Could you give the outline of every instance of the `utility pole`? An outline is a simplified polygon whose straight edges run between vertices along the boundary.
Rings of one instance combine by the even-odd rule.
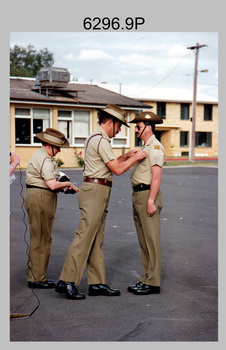
[[[193,162],[194,161],[195,153],[195,132],[196,112],[196,105],[197,87],[197,83],[198,61],[199,49],[208,45],[199,45],[199,43],[197,43],[196,46],[187,47],[187,49],[195,50],[195,60],[194,77],[193,96],[192,109],[191,130],[190,141],[190,145],[189,160]]]

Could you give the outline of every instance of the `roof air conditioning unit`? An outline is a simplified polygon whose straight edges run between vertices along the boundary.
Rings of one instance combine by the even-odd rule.
[[[37,86],[46,87],[55,87],[57,88],[66,87],[68,83],[70,80],[70,74],[66,68],[46,67],[44,67],[40,69],[36,78],[35,84],[36,88]]]

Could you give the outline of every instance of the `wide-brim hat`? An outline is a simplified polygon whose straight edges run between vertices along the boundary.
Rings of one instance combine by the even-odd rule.
[[[37,134],[36,135],[37,138],[46,143],[54,146],[62,148],[66,148],[70,147],[69,143],[64,134],[61,132],[55,129],[51,128],[47,128],[45,131]]]
[[[150,111],[145,111],[138,113],[135,118],[131,121],[128,123],[134,123],[143,122],[147,121],[152,123],[155,124],[162,124],[163,122],[162,118],[160,117],[156,114]]]
[[[101,110],[104,111],[106,113],[110,114],[112,116],[117,119],[124,125],[128,127],[130,127],[129,126],[126,121],[127,112],[118,106],[113,104],[107,104],[105,108]]]

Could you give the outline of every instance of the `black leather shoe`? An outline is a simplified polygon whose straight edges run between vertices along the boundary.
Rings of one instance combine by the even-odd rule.
[[[134,289],[134,294],[139,295],[158,294],[160,293],[160,288],[159,286],[155,286],[147,285],[143,283],[142,286],[138,287],[135,291]]]
[[[42,282],[30,281],[28,281],[28,287],[34,289],[36,288],[45,289],[55,288],[56,286],[56,285],[53,280],[48,279]]]
[[[143,282],[138,281],[140,282],[136,283],[136,285],[132,285],[127,288],[128,292],[131,292],[132,293],[136,290],[143,285]]]
[[[94,284],[96,285],[91,285],[89,286],[88,295],[91,296],[97,296],[101,295],[108,296],[119,296],[121,294],[119,290],[115,289],[112,289],[108,286],[104,284]]]
[[[78,292],[77,288],[76,288],[74,283],[68,282],[67,282],[60,280],[57,284],[55,291],[60,294],[65,294],[65,295],[68,299],[79,300],[85,299],[86,297],[85,295]]]

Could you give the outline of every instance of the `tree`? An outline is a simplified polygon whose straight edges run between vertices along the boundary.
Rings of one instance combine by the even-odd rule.
[[[37,52],[32,45],[27,46],[27,48],[18,45],[14,45],[14,47],[10,49],[10,76],[36,77],[39,70],[43,67],[50,67],[54,65],[54,60],[53,53],[49,52],[47,48],[44,49]]]

